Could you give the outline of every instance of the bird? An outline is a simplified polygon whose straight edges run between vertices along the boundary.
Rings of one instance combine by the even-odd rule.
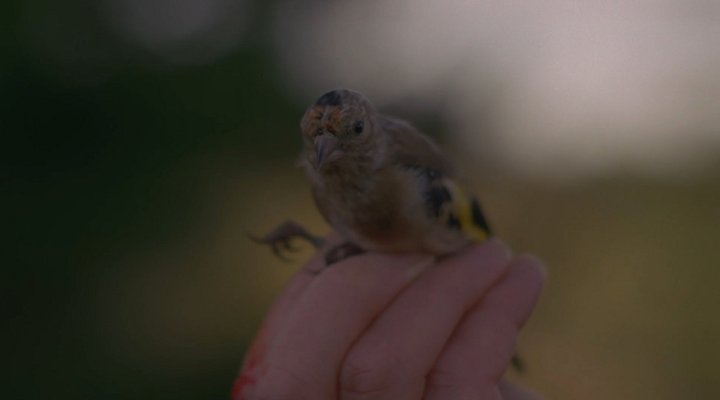
[[[303,144],[299,163],[309,179],[315,204],[326,221],[345,241],[329,250],[325,255],[326,266],[365,252],[419,252],[441,257],[453,254],[472,244],[479,244],[491,237],[492,233],[476,196],[464,189],[455,168],[435,142],[406,121],[380,113],[363,94],[349,89],[336,89],[323,94],[307,109],[300,122]],[[275,254],[283,258],[282,250],[295,250],[290,241],[301,237],[319,249],[323,248],[326,240],[311,233],[295,221],[287,220],[262,238],[252,238],[261,243],[269,244]],[[515,354],[510,362],[517,371],[524,371],[524,362]]]
[[[319,211],[327,222],[345,241],[325,254],[326,265],[330,265],[349,256],[365,252],[388,252],[395,253],[420,252],[440,257],[454,253],[473,243],[481,243],[491,236],[491,231],[476,196],[464,189],[455,168],[436,143],[405,120],[383,114],[361,93],[347,89],[335,89],[323,94],[307,109],[300,122],[303,145],[299,163],[309,179],[313,198]],[[317,248],[322,248],[324,240],[308,231],[298,223],[289,220],[256,241],[270,245],[275,253],[282,257],[283,250],[294,250],[291,241],[296,238],[305,238]]]

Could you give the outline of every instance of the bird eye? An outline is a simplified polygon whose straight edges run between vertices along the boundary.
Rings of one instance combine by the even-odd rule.
[[[362,133],[364,128],[364,121],[361,120],[356,122],[355,123],[353,127],[355,133],[358,134]]]

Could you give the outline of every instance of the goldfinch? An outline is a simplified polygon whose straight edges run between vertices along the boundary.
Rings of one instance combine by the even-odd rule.
[[[383,115],[360,93],[342,88],[324,93],[305,113],[300,124],[304,146],[299,163],[309,177],[315,202],[323,218],[347,241],[328,252],[325,256],[327,266],[351,255],[367,251],[390,252],[423,252],[441,256],[453,253],[470,244],[483,242],[492,234],[475,196],[463,190],[457,181],[453,167],[434,142],[405,121]],[[289,241],[297,237],[306,239],[320,249],[324,240],[311,234],[300,225],[292,221],[287,221],[258,241],[270,244],[277,255],[282,257],[281,249],[294,250]],[[521,359],[513,355],[512,364],[519,372],[523,369]]]
[[[381,114],[362,94],[351,90],[339,89],[324,93],[305,113],[300,124],[304,146],[299,162],[310,180],[314,199],[318,209],[325,219],[347,242],[325,254],[328,264],[361,251],[396,252],[424,252],[439,256],[452,253],[471,243],[483,242],[490,234],[490,230],[476,198],[464,190],[456,180],[454,169],[435,143],[407,122]],[[271,244],[274,251],[279,255],[282,248],[291,249],[290,240],[295,237],[303,237],[319,248],[323,241],[309,233],[296,223],[288,221],[259,241]]]

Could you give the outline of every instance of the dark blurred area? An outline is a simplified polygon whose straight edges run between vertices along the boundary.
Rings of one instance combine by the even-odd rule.
[[[384,2],[307,2],[307,6],[281,1],[106,0],[94,2],[6,1],[0,14],[2,55],[0,59],[3,224],[7,236],[2,286],[7,398],[91,398],[114,399],[227,398],[242,357],[267,307],[309,249],[288,266],[248,240],[247,233],[261,233],[290,217],[320,232],[327,229],[314,209],[302,174],[294,166],[300,143],[297,125],[305,106],[325,89],[344,85],[367,92],[382,108],[412,120],[444,145],[481,196],[495,229],[519,251],[536,253],[548,263],[549,279],[542,302],[519,343],[528,363],[528,373],[514,378],[553,399],[638,398],[718,398],[720,272],[720,144],[718,63],[717,28],[668,31],[667,38],[687,33],[695,53],[657,51],[674,60],[656,79],[669,84],[627,94],[608,91],[603,76],[569,66],[552,71],[551,78],[600,79],[596,86],[578,86],[587,92],[615,95],[628,115],[590,114],[586,108],[548,108],[546,98],[574,92],[527,78],[550,64],[522,61],[523,69],[508,68],[491,60],[514,58],[477,47],[477,60],[442,45],[476,34],[495,47],[522,42],[502,29],[442,34],[443,23],[426,35],[394,35],[411,31],[429,2],[406,8]],[[696,2],[662,2],[662,9],[688,23],[720,20],[717,6]],[[482,10],[485,20],[518,16],[543,25],[575,18],[558,11]],[[378,36],[356,46],[328,33],[347,22],[349,35],[368,29]],[[582,46],[600,51],[613,41],[581,36]],[[615,102],[587,96],[589,108]],[[512,143],[532,143],[540,137],[545,144],[526,148]],[[517,96],[538,100],[515,107]],[[434,60],[454,58],[457,63],[447,67]],[[467,26],[469,16],[458,15],[458,26]],[[518,37],[533,37],[537,32],[525,29]],[[390,29],[361,28],[371,22]],[[557,104],[578,105],[570,96]],[[612,48],[619,60],[629,53]],[[577,122],[562,126],[566,114]],[[528,54],[522,46],[511,54]],[[385,10],[392,22],[382,23]]]

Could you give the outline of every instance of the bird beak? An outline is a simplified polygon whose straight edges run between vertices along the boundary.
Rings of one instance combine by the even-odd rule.
[[[323,165],[331,159],[335,155],[338,139],[332,135],[327,133],[321,135],[316,138],[314,142],[314,146],[316,151],[316,156],[315,169],[320,170]]]

